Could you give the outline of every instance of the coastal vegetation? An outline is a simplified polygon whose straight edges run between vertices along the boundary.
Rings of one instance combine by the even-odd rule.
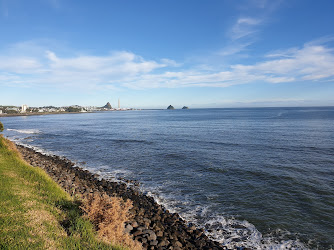
[[[121,220],[126,220],[127,203],[123,203],[119,200],[107,200],[107,203],[98,207],[91,206],[92,210],[88,211],[88,204],[96,204],[100,200],[95,201],[95,196],[91,200],[82,203],[74,199],[59,186],[41,169],[27,164],[22,158],[15,145],[11,142],[0,135],[0,248],[3,249],[25,249],[29,248],[38,249],[125,249],[119,245],[124,242],[124,238],[118,245],[113,245],[117,240],[115,237],[112,242],[104,232],[102,238],[100,233],[95,230],[101,228],[100,222],[105,225],[104,230],[106,231],[121,227],[122,223],[118,220],[113,220],[107,217],[109,220],[107,224],[105,219],[97,222],[92,219],[90,213],[98,214],[102,211],[109,211],[108,215],[111,215],[111,211],[119,213],[115,206],[119,207],[124,211],[121,215]],[[80,203],[86,212],[85,214],[80,207]],[[111,206],[110,202],[116,203]]]
[[[81,112],[81,108],[71,106],[67,108],[64,110],[67,112]]]
[[[3,132],[4,128],[3,124],[0,122],[0,132]]]
[[[111,197],[105,194],[103,195],[94,194],[85,199],[81,207],[84,212],[86,217],[92,222],[97,230],[99,238],[108,243],[116,242],[124,246],[128,247],[132,250],[138,250],[143,249],[141,245],[138,241],[134,241],[130,235],[131,234],[124,233],[124,228],[125,222],[129,221],[130,218],[129,211],[132,207],[132,201],[130,200],[124,201],[122,198],[114,196]]]

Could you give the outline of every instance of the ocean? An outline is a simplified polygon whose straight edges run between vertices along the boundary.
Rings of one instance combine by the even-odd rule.
[[[329,249],[334,247],[334,107],[316,107],[312,108],[260,108],[165,110],[151,110],[11,117],[0,117],[5,128],[4,135],[17,142],[47,153],[65,156],[80,166],[111,180],[130,179],[139,181],[141,190],[171,211],[179,213],[181,217],[205,229],[210,237],[229,247],[244,246],[256,249],[308,249]]]

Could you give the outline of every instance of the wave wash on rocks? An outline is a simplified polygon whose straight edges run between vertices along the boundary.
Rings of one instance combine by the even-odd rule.
[[[125,183],[108,181],[104,179],[100,179],[95,175],[86,170],[76,167],[74,163],[65,158],[53,155],[45,155],[28,148],[18,144],[17,147],[26,161],[33,166],[42,168],[66,191],[73,196],[78,195],[84,199],[96,195],[102,196],[106,194],[111,197],[115,196],[123,198],[126,201],[131,199],[133,207],[130,210],[132,217],[131,221],[126,221],[124,231],[130,234],[134,240],[141,242],[144,249],[228,249],[222,246],[217,242],[210,239],[206,236],[203,229],[198,229],[194,226],[185,222],[177,213],[171,213],[162,206],[155,202],[153,198],[145,195],[135,188],[127,186]]]

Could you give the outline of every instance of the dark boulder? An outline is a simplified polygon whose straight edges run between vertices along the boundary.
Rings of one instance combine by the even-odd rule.
[[[112,109],[112,107],[110,103],[108,101],[107,104],[101,108]]]

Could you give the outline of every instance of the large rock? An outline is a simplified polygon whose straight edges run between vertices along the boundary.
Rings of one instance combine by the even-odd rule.
[[[107,104],[101,108],[113,109],[112,108],[112,107],[110,103],[108,101]]]

